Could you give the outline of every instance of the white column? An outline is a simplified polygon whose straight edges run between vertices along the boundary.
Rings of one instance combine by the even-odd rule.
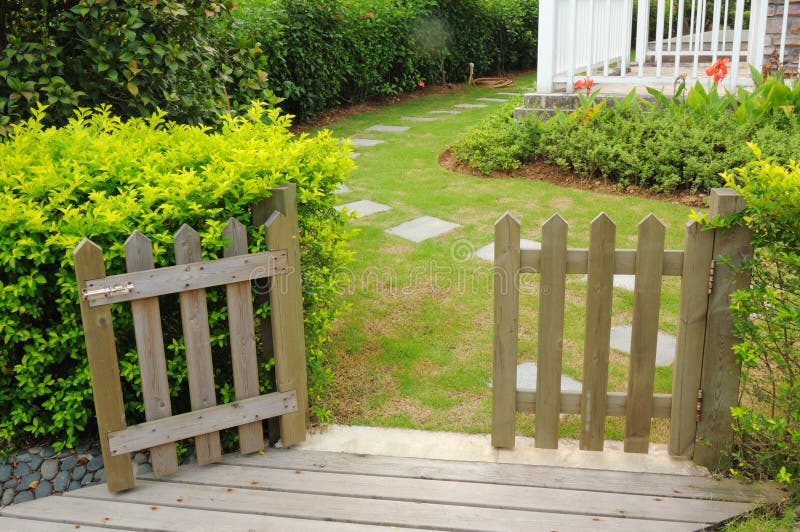
[[[644,75],[644,65],[647,53],[648,39],[649,12],[650,4],[649,0],[638,0],[637,21],[636,54],[636,60],[638,63],[638,73],[640,77]]]
[[[556,51],[555,26],[556,26],[556,2],[559,0],[540,0],[539,5],[538,34],[537,79],[537,92],[544,93],[551,93],[553,90],[553,75],[554,59]]]

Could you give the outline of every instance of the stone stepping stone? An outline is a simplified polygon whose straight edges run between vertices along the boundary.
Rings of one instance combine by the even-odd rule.
[[[454,107],[459,108],[470,109],[483,108],[487,107],[487,104],[471,104],[466,103],[462,104],[458,104],[454,105]]]
[[[411,128],[408,126],[379,125],[374,125],[366,129],[368,131],[380,132],[395,133],[401,133],[406,131]]]
[[[493,262],[494,258],[494,241],[482,247],[475,251],[474,256],[481,259]],[[521,249],[541,249],[541,244],[536,241],[524,239],[520,239],[520,245]]]
[[[333,194],[337,195],[350,193],[351,189],[344,184],[340,184],[334,189]]]
[[[349,155],[350,159],[356,159],[362,155],[360,152],[354,152]]]
[[[500,95],[513,97],[517,97],[522,96],[522,93],[514,92],[498,92],[495,94]]]
[[[334,208],[338,211],[342,212],[342,209],[346,208],[350,211],[355,213],[357,217],[362,217],[377,213],[391,210],[392,207],[369,200],[360,200],[357,201],[335,206]]]
[[[431,117],[423,117],[409,116],[405,116],[400,119],[401,121],[420,122],[431,122],[439,120],[437,119],[439,118]]]
[[[507,100],[509,99],[501,98],[481,97],[483,98],[478,98],[477,101],[490,102],[495,102],[500,103],[509,101]]]
[[[517,389],[535,390],[537,385],[537,377],[538,369],[536,363],[532,362],[522,362],[517,367]],[[561,374],[561,391],[582,391],[582,383],[566,375]],[[491,380],[489,384],[491,387]]]
[[[462,113],[460,111],[452,110],[433,110],[428,112],[430,113],[428,114],[440,114],[457,115]]]
[[[395,235],[417,243],[446,233],[461,226],[460,225],[430,216],[423,216],[386,230],[387,233]]]
[[[357,138],[352,137],[349,139],[354,147],[371,147],[386,142],[382,140]]]
[[[666,333],[659,332],[657,339],[656,366],[669,366],[674,362],[676,349],[676,338]],[[610,346],[614,349],[629,354],[631,349],[632,328],[631,324],[612,327],[611,331]]]

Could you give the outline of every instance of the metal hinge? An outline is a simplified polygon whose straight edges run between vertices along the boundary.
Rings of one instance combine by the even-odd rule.
[[[707,295],[711,295],[714,284],[715,261],[713,258],[710,263],[707,287]]]
[[[698,389],[696,397],[696,408],[695,421],[698,422],[700,421],[702,412],[703,397],[703,393],[702,389]]]
[[[129,281],[124,284],[110,285],[94,289],[83,289],[82,294],[82,298],[85,300],[96,299],[109,297],[113,295],[128,294],[132,292],[134,288],[134,284]]]

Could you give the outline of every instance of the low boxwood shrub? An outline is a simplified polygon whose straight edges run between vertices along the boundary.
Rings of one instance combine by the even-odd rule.
[[[84,236],[103,247],[108,274],[125,272],[123,241],[138,228],[153,241],[156,266],[173,265],[172,235],[185,222],[201,232],[205,258],[218,258],[225,244],[220,231],[231,216],[248,226],[251,250],[264,250],[263,231],[251,225],[251,208],[281,182],[297,183],[307,350],[311,402],[323,393],[331,372],[324,365],[329,326],[339,310],[336,271],[349,256],[342,246],[346,235],[345,218],[334,210],[333,190],[353,167],[347,153],[327,131],[311,137],[289,133],[289,118],[256,102],[244,117],[225,117],[219,132],[164,121],[164,113],[126,121],[114,116],[107,107],[81,111],[62,128],[45,127],[45,110],[34,110],[34,117],[15,127],[11,137],[0,144],[0,378],[0,448],[46,437],[59,447],[72,445],[80,434],[90,429],[93,408],[71,251]],[[143,407],[138,393],[139,377],[129,305],[112,306],[128,422],[142,420]],[[185,357],[176,298],[161,298],[169,376],[175,412],[188,410]],[[224,296],[221,290],[208,290],[209,312],[218,397],[228,402],[233,396]],[[257,315],[265,317],[268,308],[258,308]]]

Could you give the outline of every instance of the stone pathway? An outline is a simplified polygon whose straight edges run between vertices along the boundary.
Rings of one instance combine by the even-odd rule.
[[[382,140],[368,139],[351,137],[349,139],[354,147],[372,147],[386,142]]]
[[[517,365],[517,389],[535,390],[537,385],[537,377],[538,369],[536,363],[532,362],[524,362]],[[582,383],[567,375],[561,374],[561,391],[582,391]],[[490,379],[489,386],[492,387],[492,382]]]
[[[401,133],[406,131],[411,127],[406,126],[380,125],[372,125],[365,130],[369,131],[391,133]]]
[[[450,222],[430,216],[423,216],[386,230],[387,233],[395,235],[417,243],[446,233],[456,228],[460,227],[460,224]]]
[[[457,115],[462,113],[460,111],[452,110],[434,110],[427,112],[430,114],[440,114]]]
[[[351,158],[349,159],[356,159],[362,155],[360,152],[352,152],[349,157]]]
[[[674,362],[676,349],[676,338],[666,333],[659,332],[657,340],[656,366],[669,366]],[[629,354],[631,350],[632,325],[621,325],[612,327],[610,344],[613,349]]]
[[[469,109],[484,108],[488,106],[487,104],[477,104],[461,103],[463,104],[458,104],[454,105],[454,107],[459,108]]]
[[[497,103],[508,102],[509,100],[505,98],[496,98],[485,97],[481,98],[477,98],[477,101],[488,102],[495,102]]]
[[[516,92],[497,92],[496,94],[504,96],[514,97],[518,97],[522,96],[522,93]]]
[[[439,120],[438,118],[434,117],[425,117],[409,116],[408,116],[401,117],[400,121],[421,122],[431,122]]]
[[[362,217],[377,213],[391,210],[390,206],[368,200],[361,200],[335,206],[336,210],[341,212],[345,208],[351,212],[355,213],[356,217]]]
[[[341,185],[340,183],[332,193],[338,195],[350,193],[351,189],[344,184],[342,183]]]

